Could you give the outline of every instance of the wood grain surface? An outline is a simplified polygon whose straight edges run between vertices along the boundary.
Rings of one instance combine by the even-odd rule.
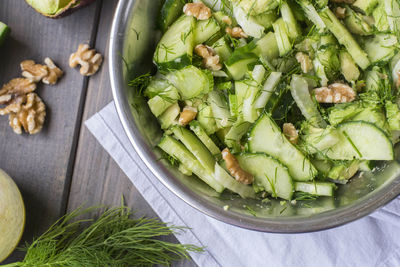
[[[27,223],[23,241],[28,241],[44,231],[47,227],[68,210],[72,210],[81,205],[88,206],[102,204],[109,206],[120,204],[122,194],[128,206],[139,211],[137,215],[156,216],[154,212],[115,163],[85,127],[84,122],[112,100],[109,77],[107,53],[109,42],[109,34],[113,15],[117,0],[100,0],[68,17],[56,20],[46,18],[34,11],[22,0],[0,0],[0,20],[12,27],[12,36],[0,50],[0,85],[21,75],[19,64],[22,60],[31,59],[41,63],[46,56],[50,57],[65,71],[65,75],[56,86],[39,85],[38,93],[47,105],[47,114],[46,123],[42,132],[36,135],[16,135],[8,125],[8,116],[0,117],[0,167],[14,178],[23,195],[27,211]],[[82,77],[77,70],[68,68],[68,56],[83,42],[89,43],[106,57],[100,72],[89,78]],[[15,253],[5,262],[12,262],[22,257],[22,253]],[[196,266],[193,262],[183,261],[173,265],[178,266]],[[171,241],[177,241],[172,236]]]

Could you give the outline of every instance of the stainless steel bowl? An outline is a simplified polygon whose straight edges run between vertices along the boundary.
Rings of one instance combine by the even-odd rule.
[[[293,233],[315,231],[330,228],[341,225],[365,216],[395,198],[400,192],[400,165],[396,161],[381,167],[372,175],[361,175],[339,189],[336,198],[322,198],[317,201],[299,201],[295,204],[276,201],[265,203],[237,198],[228,194],[219,196],[204,184],[194,177],[187,177],[181,174],[167,163],[160,159],[160,153],[155,147],[162,133],[155,119],[148,108],[144,99],[137,94],[134,89],[128,86],[129,79],[152,69],[152,55],[160,34],[157,30],[156,23],[161,0],[120,0],[114,16],[110,40],[110,48],[109,52],[111,81],[114,99],[121,121],[131,143],[147,166],[164,185],[191,206],[206,214],[224,222],[241,227],[266,232]],[[227,205],[231,208],[227,212],[222,208]]]

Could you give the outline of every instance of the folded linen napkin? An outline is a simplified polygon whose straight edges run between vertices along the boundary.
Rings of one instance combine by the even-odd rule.
[[[175,237],[182,243],[193,244],[206,247],[206,252],[201,254],[191,253],[193,260],[200,266],[272,266],[276,267],[299,266],[319,267],[324,266],[360,266],[364,267],[375,266],[385,267],[400,266],[400,197],[371,215],[352,223],[333,229],[314,233],[298,234],[278,234],[262,233],[243,229],[223,223],[207,216],[192,208],[163,186],[140,159],[133,147],[125,145],[130,143],[119,120],[113,101],[86,122],[86,126],[121,168],[163,221],[177,225],[186,226],[191,229]]]

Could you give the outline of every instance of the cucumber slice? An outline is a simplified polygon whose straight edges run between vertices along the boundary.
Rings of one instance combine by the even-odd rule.
[[[156,96],[148,100],[148,102],[147,102],[152,113],[157,117],[161,115],[165,110],[175,103],[175,101],[170,100],[166,100],[159,96]]]
[[[175,103],[164,111],[158,118],[158,120],[160,123],[162,129],[167,129],[173,125],[175,125],[177,122],[177,117],[179,116],[180,112],[180,108],[178,103]]]
[[[152,82],[152,85],[148,86],[145,93],[147,95],[152,95],[148,102],[149,107],[153,114],[157,117],[162,114],[165,110],[178,101],[180,97],[177,89],[173,86],[168,83],[168,82],[160,80],[159,82]],[[158,87],[162,84],[167,86],[164,89],[160,90],[163,87]]]
[[[266,29],[268,29],[272,27],[273,22],[275,22],[278,17],[277,13],[272,11],[268,12],[265,12],[252,17],[258,24],[262,26]]]
[[[302,77],[297,75],[293,75],[290,88],[292,96],[302,113],[304,117],[312,123],[319,127],[324,128],[328,125],[325,122],[320,113],[315,103],[312,99],[309,92],[308,85],[307,81]]]
[[[175,69],[179,69],[183,67],[191,64],[192,60],[193,51],[194,45],[194,36],[195,18],[192,16],[187,16],[183,15],[175,22],[174,22],[163,36],[157,46],[154,56],[154,61],[161,70]]]
[[[329,8],[324,8],[319,14],[322,19],[330,31],[337,39],[340,44],[344,45],[357,64],[363,69],[366,69],[370,64],[367,54],[363,51],[353,37],[348,31],[345,27],[336,17]]]
[[[7,25],[2,22],[0,22],[0,46],[2,45],[9,34],[10,34],[11,30]]]
[[[185,146],[197,159],[206,170],[210,173],[214,173],[215,159],[207,148],[192,132],[185,128],[180,126],[175,126],[171,129],[177,139],[181,141]]]
[[[218,182],[226,188],[238,194],[243,198],[256,198],[255,192],[251,186],[245,185],[237,181],[229,174],[217,163],[215,165],[215,171],[214,176],[216,181]]]
[[[255,106],[255,102],[257,98],[259,95],[261,89],[258,83],[254,81],[249,81],[247,90],[243,102],[243,119],[248,122],[254,123],[257,119],[259,115],[257,110]]]
[[[273,25],[274,30],[277,43],[279,51],[279,55],[282,56],[286,55],[292,48],[292,42],[290,41],[290,37],[289,30],[287,27],[286,23],[284,22],[282,18],[279,18]]]
[[[225,65],[229,73],[234,80],[239,80],[243,78],[248,70],[248,65],[252,64],[258,61],[259,57],[255,54],[251,52],[247,51],[244,51],[240,49],[237,49],[225,63]]]
[[[193,174],[191,170],[188,169],[190,168],[187,168],[184,164],[180,163],[178,169],[181,173],[185,175],[190,176]]]
[[[194,29],[194,36],[195,42],[194,40],[195,45],[204,43],[208,40],[214,37],[221,29],[219,25],[215,19],[213,18],[209,18],[211,19],[197,21],[196,25]]]
[[[214,134],[218,129],[213,114],[211,106],[210,106],[205,103],[202,103],[198,108],[197,120],[204,129],[208,135]]]
[[[325,30],[326,26],[313,5],[307,0],[300,0],[302,1],[298,1],[298,3],[301,7],[309,20],[315,25],[320,32],[322,32]]]
[[[370,15],[371,15],[373,11],[379,3],[379,0],[358,0],[353,3],[353,6],[363,11],[365,14]]]
[[[337,188],[335,184],[334,183],[324,182],[296,182],[294,187],[296,191],[308,193],[313,195],[322,196],[333,196],[336,188]]]
[[[400,32],[399,34],[400,26],[400,3],[396,0],[383,0],[385,9],[387,15],[387,19],[390,29],[393,33],[397,35],[397,38],[400,38]]]
[[[271,61],[279,57],[279,50],[278,46],[277,41],[273,32],[269,32],[260,39],[256,41],[256,47],[254,51],[253,52],[260,57],[262,57],[269,61]]]
[[[250,152],[264,152],[276,158],[288,167],[290,174],[295,181],[307,181],[312,179],[317,173],[316,169],[306,157],[292,144],[288,141],[274,121],[267,114],[263,114],[257,121],[250,132],[248,140],[248,145]]]
[[[243,102],[246,95],[248,89],[250,85],[253,81],[249,80],[244,80],[240,81],[236,81],[235,84],[235,92],[237,104],[237,109],[238,117],[243,116]]]
[[[259,38],[261,37],[265,29],[264,27],[257,23],[257,22],[253,17],[249,16],[248,15],[242,8],[236,5],[234,5],[233,10],[234,15],[238,23],[246,34],[252,37]]]
[[[222,37],[213,44],[212,47],[216,53],[220,58],[221,62],[224,62],[229,59],[232,54],[232,50],[225,38],[226,37]]]
[[[185,4],[185,1],[179,0],[166,0],[162,7],[160,14],[160,22],[159,20],[160,27],[163,32],[165,32],[172,23],[179,18],[179,17],[182,13],[183,8]]]
[[[379,33],[366,40],[364,49],[367,53],[369,58],[373,64],[381,62],[386,62],[390,60],[394,56],[397,49],[398,41],[395,35],[382,33]]]
[[[164,136],[158,145],[161,149],[173,157],[179,160],[185,167],[191,171],[202,180],[220,194],[224,189],[224,187],[214,179],[213,174],[215,173],[210,173],[206,171],[206,170],[195,157],[182,143],[170,136]]]
[[[255,102],[255,107],[259,109],[260,109],[264,108],[275,89],[281,78],[282,74],[281,72],[271,72],[271,73],[264,84],[263,89],[262,87],[261,93],[258,97]]]
[[[284,22],[286,23],[289,35],[292,41],[293,40],[297,38],[297,37],[301,35],[301,31],[292,11],[290,7],[286,1],[281,1],[280,8],[281,15]]]
[[[370,123],[361,121],[355,121],[353,122],[347,122],[340,124],[337,128],[342,134],[339,142],[327,150],[326,153],[327,157],[337,160],[351,160],[355,159],[370,160],[394,160],[394,152],[392,143],[386,134],[381,129]]]
[[[357,81],[360,75],[360,72],[358,68],[350,54],[346,51],[340,51],[339,58],[340,58],[341,70],[342,75],[343,75],[348,82],[352,82]]]
[[[279,197],[285,199],[290,200],[293,194],[293,182],[287,168],[277,160],[265,154],[261,153],[252,154],[246,153],[247,154],[236,155],[237,158],[241,167],[245,170],[250,173],[254,176],[254,183],[256,187],[261,187],[263,188],[274,197]]]
[[[247,121],[237,120],[232,126],[229,131],[225,136],[225,143],[228,147],[233,148],[239,145],[239,142],[241,138],[245,135],[251,126],[251,123],[245,122]]]
[[[211,107],[214,118],[216,122],[217,127],[219,128],[223,128],[228,127],[232,125],[232,119],[229,108],[228,104],[223,93],[215,91],[213,91],[208,94],[208,102]]]
[[[215,144],[212,140],[207,134],[205,130],[203,129],[198,121],[194,121],[190,122],[190,128],[202,142],[212,154],[214,157],[219,156],[219,155],[221,152],[220,150]]]
[[[182,100],[186,100],[194,98],[208,93],[213,90],[213,78],[212,73],[206,70],[202,70],[194,66],[191,65],[179,70],[169,73],[166,77],[178,90],[181,96]]]

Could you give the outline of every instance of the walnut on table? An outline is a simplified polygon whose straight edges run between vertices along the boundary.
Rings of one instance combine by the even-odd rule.
[[[20,66],[22,71],[22,76],[32,81],[33,82],[39,82],[45,77],[48,75],[48,67],[40,64],[36,64],[35,61],[31,60],[26,60],[21,62]]]
[[[222,64],[218,61],[221,61],[219,57],[211,47],[201,44],[200,44],[196,46],[194,50],[196,54],[203,58],[203,65],[208,69],[215,71],[223,69],[222,68]]]
[[[79,65],[81,66],[80,71],[81,74],[85,76],[90,76],[96,73],[100,67],[103,59],[100,53],[97,53],[95,49],[90,49],[89,45],[85,44],[80,44],[77,51],[76,52],[71,54],[69,61],[69,65],[72,69]]]
[[[225,161],[226,165],[226,167],[232,176],[239,182],[245,184],[249,184],[253,183],[254,179],[253,175],[252,175],[244,170],[240,167],[239,163],[233,154],[231,154],[230,150],[226,147],[222,152],[222,157]]]
[[[8,106],[0,110],[0,115],[5,115],[9,114],[9,123],[12,128],[16,134],[22,134],[22,127],[28,134],[35,134],[41,131],[45,120],[46,112],[45,104],[36,93],[30,93],[28,94],[19,96],[13,99]]]
[[[212,14],[211,9],[209,8],[201,2],[197,2],[199,3],[188,3],[184,5],[183,12],[188,16],[194,16],[196,19],[201,20],[206,20],[210,18]]]
[[[24,95],[32,92],[36,90],[37,86],[34,82],[28,79],[24,78],[16,78],[11,80],[6,84],[4,85],[0,91],[0,105],[2,105],[8,103],[13,97],[18,96]]]
[[[353,88],[346,84],[340,83],[333,83],[327,87],[323,87],[315,89],[314,88],[314,93],[316,100],[320,103],[345,103],[354,101],[356,96],[356,93]]]
[[[45,63],[48,69],[48,75],[43,78],[42,81],[43,83],[52,85],[56,84],[59,78],[63,75],[63,71],[55,65],[53,61],[48,57],[47,56],[44,60]]]

